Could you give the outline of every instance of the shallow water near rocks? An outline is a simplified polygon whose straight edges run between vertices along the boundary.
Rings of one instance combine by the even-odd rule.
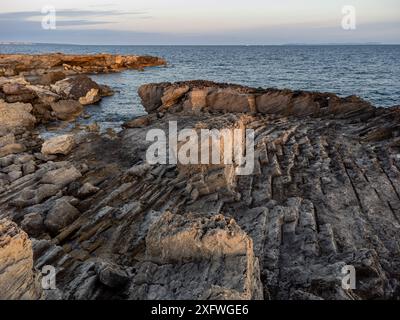
[[[400,104],[400,45],[328,46],[91,46],[69,45],[0,45],[0,53],[26,53],[30,54],[54,52],[91,54],[98,53],[153,55],[165,58],[168,62],[168,67],[147,68],[144,72],[131,70],[120,73],[96,75],[91,76],[96,82],[108,85],[116,91],[115,95],[103,99],[99,105],[86,107],[86,113],[90,115],[89,119],[78,119],[79,124],[98,122],[102,130],[112,128],[118,131],[123,122],[146,113],[137,94],[138,87],[146,83],[167,81],[171,82],[198,79],[203,79],[221,82],[237,83],[254,87],[272,87],[337,93],[339,96],[357,95],[377,106],[387,107]],[[71,129],[76,124],[71,124],[60,131]]]

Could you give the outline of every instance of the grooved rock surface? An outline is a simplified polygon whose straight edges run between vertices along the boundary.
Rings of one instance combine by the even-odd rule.
[[[57,297],[69,299],[399,299],[400,292],[400,111],[398,107],[379,109],[356,97],[341,98],[330,94],[254,88],[200,81],[172,84],[147,84],[138,91],[149,114],[129,122],[118,135],[81,132],[75,148],[67,155],[43,155],[40,151],[42,142],[34,130],[1,129],[2,145],[14,143],[25,146],[25,150],[0,157],[0,216],[13,220],[33,237],[34,267],[38,270],[46,264],[57,268]],[[241,128],[254,129],[254,170],[247,175],[237,175],[238,163],[206,165],[196,164],[150,164],[146,162],[146,150],[152,143],[145,138],[150,129],[168,130],[170,121],[177,121],[178,131],[185,128],[231,130]],[[342,288],[343,268],[350,265],[356,269],[356,289]],[[60,224],[55,226],[48,224],[52,220]]]
[[[6,219],[0,219],[0,299],[37,299],[41,297],[41,290],[39,286],[39,282],[37,276],[33,270],[33,255],[31,242],[26,234],[14,223]]]

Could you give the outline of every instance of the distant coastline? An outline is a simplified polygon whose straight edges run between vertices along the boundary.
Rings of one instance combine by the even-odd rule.
[[[160,47],[188,47],[186,46],[195,47],[223,47],[227,46],[238,47],[264,47],[272,46],[270,47],[289,46],[396,46],[400,45],[400,43],[384,43],[376,42],[354,43],[293,43],[271,44],[208,44],[92,44],[70,43],[57,43],[35,42],[4,41],[0,41],[0,45],[42,45],[48,45],[71,46],[87,46],[91,47],[98,46],[117,46],[126,47],[137,46]]]

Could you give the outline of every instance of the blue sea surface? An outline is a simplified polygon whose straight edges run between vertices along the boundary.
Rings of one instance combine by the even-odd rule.
[[[400,45],[346,45],[308,46],[304,45],[282,46],[98,46],[34,44],[30,45],[0,45],[0,53],[26,53],[30,54],[56,52],[76,54],[110,53],[119,54],[153,55],[165,58],[169,66],[148,68],[143,72],[132,70],[114,74],[96,75],[92,77],[97,82],[111,86],[117,93],[112,97],[105,98],[98,106],[87,107],[87,112],[92,116],[89,122],[96,121],[105,127],[119,128],[122,122],[145,113],[136,91],[140,85],[151,82],[178,81],[200,79],[242,84],[247,86],[268,88],[272,87],[337,93],[339,96],[357,95],[377,106],[387,107],[400,104]]]

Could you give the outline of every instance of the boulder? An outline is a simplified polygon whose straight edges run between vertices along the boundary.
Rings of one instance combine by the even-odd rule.
[[[61,120],[68,121],[74,120],[77,117],[82,114],[83,110],[83,108],[81,104],[77,101],[73,100],[60,100],[60,101],[52,103],[51,102],[51,107],[52,109],[55,113],[57,118]]]
[[[25,215],[23,221],[22,219],[21,225],[22,229],[26,232],[31,236],[36,237],[40,235],[44,230],[44,221],[43,217],[40,213],[36,212],[34,212]]]
[[[89,105],[94,104],[100,101],[101,100],[100,91],[99,89],[94,89],[94,88],[87,92],[86,96],[79,98],[79,103],[83,105]]]
[[[48,172],[42,177],[41,182],[43,184],[51,184],[56,185],[62,188],[63,187],[76,180],[82,176],[80,172],[74,167],[72,166],[73,167],[65,168],[61,168],[53,170]]]
[[[44,223],[46,227],[51,232],[55,234],[70,224],[79,217],[80,213],[77,209],[73,206],[64,198],[59,198],[56,202],[53,207],[49,212],[46,217]]]
[[[100,86],[86,75],[79,75],[72,78],[69,78],[56,82],[52,87],[57,93],[69,99],[77,100],[82,97],[85,97],[90,90],[95,89],[100,90]]]
[[[7,83],[3,85],[2,89],[6,96],[5,95],[5,99],[8,103],[23,102],[30,102],[36,98],[37,97],[34,91],[30,90],[26,85],[20,83],[12,82],[11,83]]]
[[[57,94],[50,90],[44,87],[37,86],[33,85],[28,85],[27,87],[31,90],[35,92],[36,96],[38,97],[38,101],[35,104],[35,105],[39,103],[46,105],[46,106],[51,104],[52,103],[56,102],[62,98]]]
[[[109,263],[103,262],[96,266],[96,271],[99,277],[100,282],[105,285],[111,288],[119,288],[123,286],[129,282],[129,278],[126,272],[123,270],[117,265],[116,265]]]
[[[28,127],[32,127],[36,124],[36,119],[31,113],[32,109],[32,105],[28,103],[7,103],[0,99],[0,127],[5,128]]]
[[[70,134],[66,134],[66,135],[57,136],[49,139],[44,142],[42,146],[41,152],[45,155],[52,155],[59,154],[66,155],[70,153],[73,148],[75,144],[75,140],[74,136]]]

